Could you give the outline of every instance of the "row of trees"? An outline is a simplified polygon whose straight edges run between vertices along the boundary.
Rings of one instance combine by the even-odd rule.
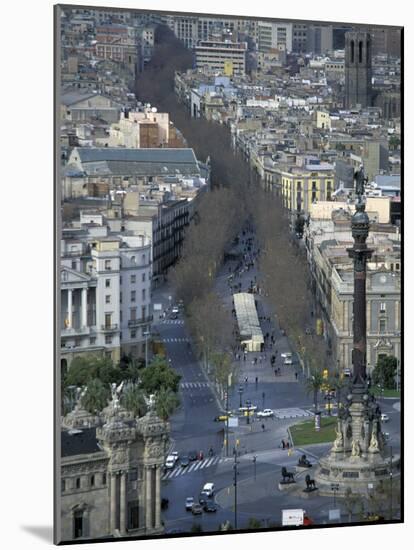
[[[178,394],[180,377],[174,370],[169,367],[164,357],[155,356],[148,367],[144,368],[142,363],[131,360],[124,369],[114,365],[110,359],[93,356],[81,356],[73,359],[71,366],[66,375],[62,377],[62,409],[73,400],[73,391],[77,388],[87,388],[81,399],[81,405],[92,414],[98,414],[108,405],[111,395],[111,384],[126,383],[126,390],[122,393],[121,404],[136,416],[141,416],[145,414],[147,409],[147,399],[149,395],[155,395],[155,406],[158,416],[166,421],[179,404]]]

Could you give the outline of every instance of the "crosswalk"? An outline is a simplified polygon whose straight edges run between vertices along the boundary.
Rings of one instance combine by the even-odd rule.
[[[210,384],[207,382],[181,382],[180,385],[181,389],[198,389],[210,387]]]
[[[160,322],[163,324],[180,325],[184,325],[184,321],[182,320],[175,320],[169,319],[165,319]]]
[[[169,480],[194,472],[207,468],[211,467],[226,460],[225,458],[219,457],[216,456],[199,461],[198,460],[191,463],[189,466],[185,467],[178,466],[171,470],[164,473],[161,479],[165,481],[165,480]]]
[[[293,407],[291,408],[285,408],[275,409],[273,410],[274,414],[275,417],[281,419],[301,417],[308,417],[313,415],[313,413],[307,410],[299,408]]]
[[[162,338],[163,342],[170,343],[187,343],[190,341],[189,338]]]

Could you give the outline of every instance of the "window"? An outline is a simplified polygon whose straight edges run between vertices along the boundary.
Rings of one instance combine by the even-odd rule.
[[[63,478],[61,481],[61,492],[64,492],[66,489],[66,482]]]
[[[103,473],[102,476],[102,485],[106,485],[107,481],[107,477],[106,473]]]
[[[396,270],[399,271],[400,269],[400,265],[401,264],[397,263],[395,265]]]
[[[96,337],[90,337],[89,342],[90,345],[94,345],[96,342]]]
[[[83,536],[84,534],[83,515],[83,511],[76,511],[74,514],[74,539],[79,538]]]
[[[119,281],[120,281],[120,285],[122,285],[122,276],[120,276]]]
[[[105,265],[104,263],[105,269],[106,270],[111,270],[111,260],[105,260]]]
[[[112,322],[112,314],[110,313],[106,313],[105,316],[105,328],[111,328]]]
[[[385,333],[386,331],[386,319],[380,319],[379,324],[379,332],[381,333]]]
[[[139,508],[138,501],[130,501],[128,504],[128,528],[131,529],[135,529],[139,528]]]
[[[133,339],[137,338],[136,337],[136,330],[131,330],[130,334],[130,338]]]
[[[136,314],[137,308],[135,307],[130,309],[130,320],[136,320]]]
[[[146,289],[143,289],[142,292],[142,300],[145,301],[146,297]]]
[[[122,322],[122,311],[120,311],[120,322]]]
[[[110,288],[110,286],[111,280],[109,279],[105,279],[105,286],[106,288]]]
[[[106,335],[105,338],[105,344],[112,344],[112,336],[110,335]]]
[[[146,273],[143,273],[142,276],[142,282],[145,282],[146,280]]]
[[[380,305],[380,313],[385,313],[386,311],[386,304],[385,302],[381,302]]]
[[[106,295],[105,298],[105,302],[106,304],[110,304],[111,302],[111,295]]]
[[[142,306],[141,313],[142,319],[145,319],[146,315],[146,306]]]
[[[120,304],[122,304],[122,292],[120,292]]]
[[[136,283],[136,275],[134,274],[135,275],[131,275],[131,284]]]
[[[79,489],[81,485],[81,480],[79,477],[77,478],[76,479],[75,485],[76,489]]]
[[[131,292],[131,302],[135,302],[136,300],[136,291],[134,290],[132,291]]]
[[[90,480],[90,486],[93,487],[95,486],[95,476],[93,475],[91,475]]]
[[[73,270],[76,270],[77,268],[77,263],[76,261],[72,261],[71,264]]]
[[[128,480],[131,481],[137,481],[138,477],[138,470],[137,468],[133,468],[128,474]]]
[[[313,191],[312,194],[312,202],[315,202],[317,198],[316,195],[316,191]]]
[[[145,263],[146,261],[146,255],[144,254],[142,254],[142,262]]]
[[[131,258],[131,263],[135,264],[136,262],[136,258],[137,257],[133,256]]]

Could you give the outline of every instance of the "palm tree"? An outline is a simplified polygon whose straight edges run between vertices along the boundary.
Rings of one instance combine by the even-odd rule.
[[[110,388],[108,384],[104,384],[100,379],[95,378],[90,381],[87,386],[87,390],[84,396],[82,397],[81,402],[82,407],[92,414],[96,414],[103,410],[107,405],[110,398]]]
[[[341,405],[341,394],[348,384],[347,381],[345,381],[343,377],[339,371],[335,371],[331,376],[329,380],[330,387],[334,389],[335,390],[338,407],[338,411],[340,409]]]
[[[147,409],[147,405],[145,399],[144,393],[137,385],[133,385],[127,389],[125,393],[121,396],[121,404],[129,411],[133,413],[134,417],[140,417],[146,414]]]
[[[306,382],[306,389],[308,394],[313,393],[314,409],[315,415],[318,411],[318,394],[321,388],[324,383],[323,375],[319,370],[313,369],[310,376]]]
[[[179,405],[180,401],[176,393],[175,393],[169,388],[161,387],[159,391],[155,394],[155,409],[159,417],[165,422],[169,419],[172,414]]]

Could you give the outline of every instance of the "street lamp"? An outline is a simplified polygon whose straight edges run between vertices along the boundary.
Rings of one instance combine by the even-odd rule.
[[[147,367],[148,363],[148,335],[149,337],[151,333],[148,331],[143,332],[143,334],[145,338],[145,368]]]
[[[238,393],[239,391],[240,403],[240,409],[242,406],[242,399],[243,391],[244,391],[242,386],[239,386]]]
[[[336,493],[339,489],[339,484],[337,483],[331,483],[331,489],[333,492],[333,506],[335,509],[336,505]]]
[[[254,468],[254,479],[256,482],[256,467],[257,455],[254,455],[252,459]]]

